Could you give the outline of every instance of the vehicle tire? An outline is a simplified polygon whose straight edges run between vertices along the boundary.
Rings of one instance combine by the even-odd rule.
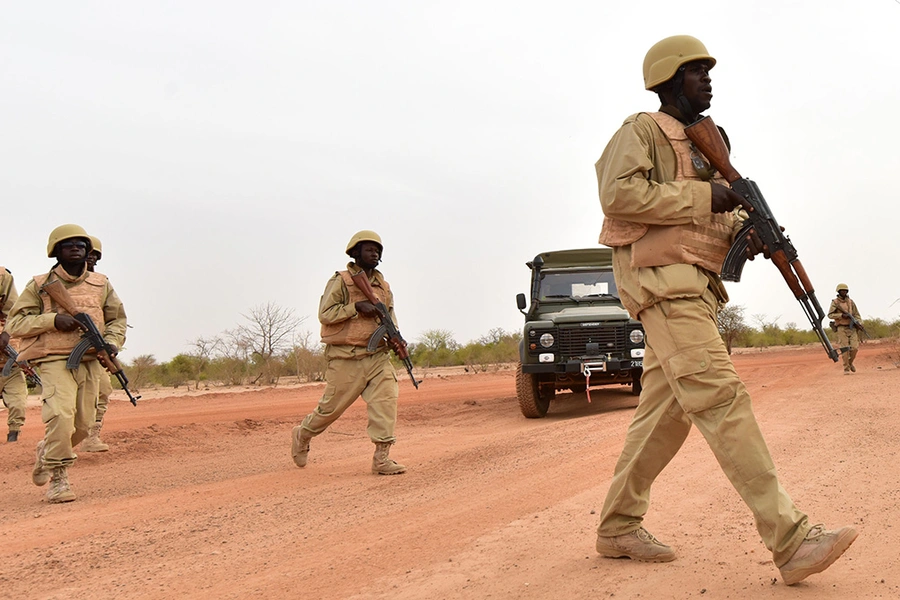
[[[631,393],[636,396],[640,396],[642,389],[641,380],[642,370],[633,373],[632,386]]]
[[[518,402],[523,415],[528,418],[541,418],[545,416],[549,408],[550,401],[555,393],[555,389],[552,395],[546,392],[542,393],[539,383],[539,379],[537,375],[528,373],[523,373],[520,366],[516,376],[516,389]]]

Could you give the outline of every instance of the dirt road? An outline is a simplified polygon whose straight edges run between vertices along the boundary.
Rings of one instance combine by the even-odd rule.
[[[81,453],[69,476],[78,500],[51,506],[30,479],[34,447],[43,433],[38,408],[31,408],[19,443],[0,445],[0,598],[208,598],[401,599],[794,598],[900,598],[900,528],[896,522],[900,492],[900,378],[896,348],[866,344],[858,359],[859,373],[847,377],[815,347],[735,356],[786,489],[815,522],[859,527],[860,538],[834,567],[790,589],[781,583],[748,513],[696,430],[656,484],[647,528],[679,551],[679,560],[659,566],[598,557],[593,549],[598,515],[636,398],[624,387],[593,391],[590,405],[583,395],[561,395],[545,419],[527,420],[517,411],[512,371],[427,378],[418,391],[401,379],[400,422],[392,455],[410,469],[404,476],[380,477],[369,474],[373,447],[365,435],[365,412],[362,400],[313,444],[308,467],[297,469],[289,456],[290,430],[316,404],[321,385],[142,400],[137,408],[114,400],[103,433],[112,450],[102,454]]]

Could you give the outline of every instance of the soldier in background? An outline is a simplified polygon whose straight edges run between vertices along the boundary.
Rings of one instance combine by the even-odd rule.
[[[7,407],[8,413],[7,421],[8,425],[7,442],[14,442],[18,440],[19,433],[25,422],[26,407],[28,391],[24,373],[16,365],[7,377],[0,376],[0,393],[3,403]],[[5,349],[12,341],[12,349],[17,350],[17,340],[10,340],[10,335],[5,330],[5,323],[8,315],[18,297],[12,274],[8,269],[0,267],[0,332],[0,350]],[[9,358],[4,352],[0,351],[0,370]]]
[[[318,317],[322,325],[321,334],[328,362],[325,375],[326,388],[317,408],[292,430],[292,458],[298,467],[306,466],[311,438],[323,432],[342,415],[361,395],[368,406],[368,434],[376,447],[371,472],[382,475],[403,474],[407,468],[388,457],[390,448],[395,441],[394,430],[396,422],[399,390],[396,373],[390,361],[388,344],[382,342],[374,353],[367,350],[368,341],[379,327],[378,312],[352,280],[352,276],[364,270],[376,295],[387,307],[394,322],[392,291],[377,267],[381,259],[384,245],[376,232],[365,230],[354,234],[345,251],[355,261],[348,263],[346,270],[336,273],[329,281],[320,302]]]
[[[11,310],[7,324],[10,335],[22,338],[20,359],[39,364],[43,383],[42,400],[42,419],[45,425],[44,439],[37,445],[32,480],[35,485],[42,486],[51,483],[47,498],[50,503],[70,502],[76,497],[68,482],[68,468],[77,460],[73,448],[87,437],[88,431],[95,421],[99,382],[105,371],[93,352],[85,355],[76,369],[67,369],[67,359],[81,338],[81,326],[74,316],[60,311],[56,304],[41,288],[46,283],[59,280],[71,297],[77,311],[89,315],[111,348],[112,355],[124,344],[127,323],[123,305],[105,276],[87,271],[86,258],[91,249],[90,238],[81,226],[70,224],[59,226],[49,234],[47,256],[57,261],[48,273],[37,275],[27,284]]]
[[[842,352],[844,374],[848,375],[857,371],[854,362],[860,345],[859,327],[854,324],[853,319],[861,326],[862,320],[856,304],[849,296],[849,289],[847,284],[841,283],[836,286],[837,297],[832,300],[828,313],[828,317],[833,320],[837,333],[837,344]]]
[[[105,414],[108,408],[109,400],[112,390],[111,379],[112,375],[104,370],[100,378],[95,423],[89,430],[87,439],[82,442],[80,449],[86,452],[104,452],[109,450],[109,446],[101,440],[99,436]],[[86,259],[87,271],[95,272],[96,263],[102,258],[102,245],[100,240],[94,236],[89,236],[92,247]]]

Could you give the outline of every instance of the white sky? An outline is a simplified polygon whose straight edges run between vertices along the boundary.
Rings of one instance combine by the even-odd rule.
[[[900,4],[899,0],[737,2],[697,5],[668,2],[442,2],[352,2],[23,2],[6,4],[0,22],[0,193],[5,209],[1,263],[13,271],[19,289],[53,263],[44,256],[48,234],[57,224],[76,222],[103,241],[105,254],[97,269],[109,275],[126,306],[131,326],[124,361],[146,353],[165,361],[189,348],[188,341],[236,326],[251,307],[271,301],[292,308],[318,336],[317,304],[329,275],[346,264],[345,245],[355,230],[374,229],[385,239],[383,271],[395,291],[401,331],[412,342],[428,329],[448,329],[463,344],[498,326],[512,331],[522,325],[514,295],[528,290],[526,262],[541,251],[596,245],[602,219],[593,164],[626,115],[659,107],[655,94],[642,90],[641,63],[648,47],[665,36],[688,33],[702,39],[719,62],[711,74],[715,96],[709,114],[730,133],[734,167],[757,183],[796,246],[826,310],[837,282],[846,282],[864,317],[897,318],[898,191],[894,176],[900,162],[897,108],[900,104]],[[742,283],[728,285],[734,303],[745,305],[746,313],[806,327],[804,315],[773,265],[759,260],[746,265]]]

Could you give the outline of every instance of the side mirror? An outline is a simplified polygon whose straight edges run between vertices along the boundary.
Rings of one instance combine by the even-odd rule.
[[[526,297],[524,293],[519,293],[516,297],[517,306],[520,311],[526,309]]]

